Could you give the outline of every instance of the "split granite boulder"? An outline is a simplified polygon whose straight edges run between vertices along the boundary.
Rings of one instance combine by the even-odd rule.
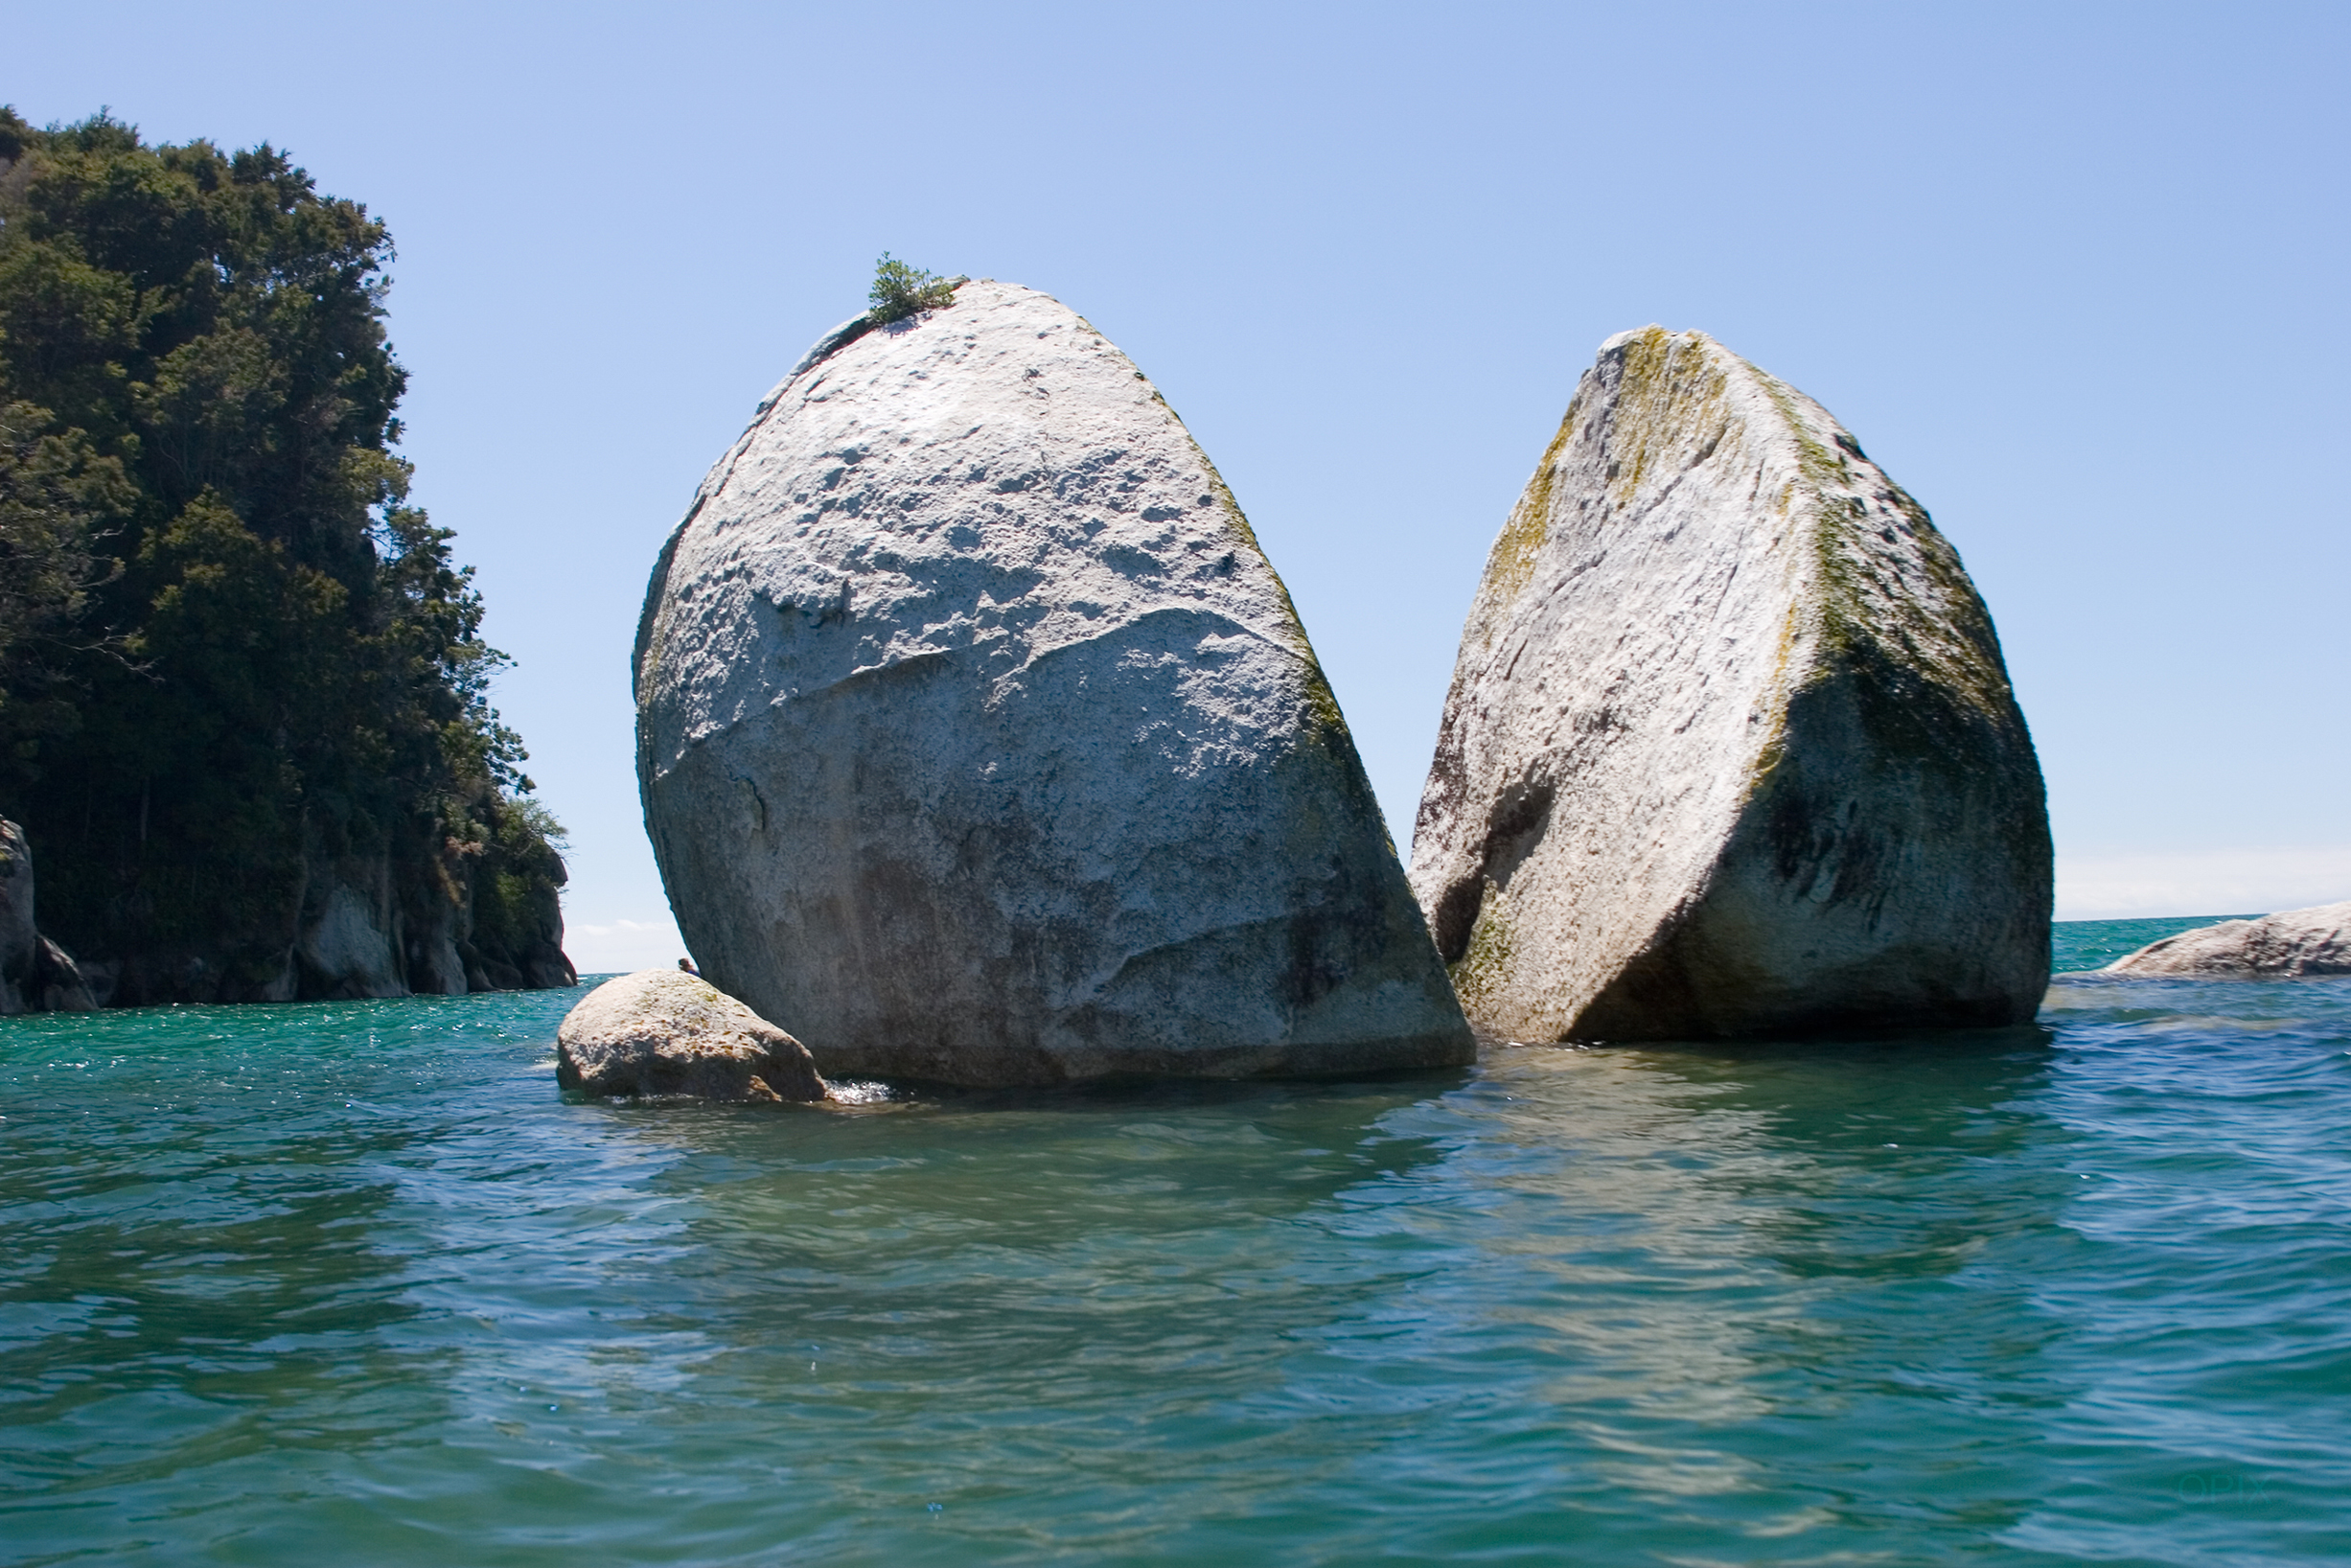
[[[1468,618],[1414,838],[1413,882],[1472,1022],[1525,1040],[1703,1038],[1848,1028],[2007,1025],[2031,1019],[2046,985],[2053,872],[2041,776],[1988,614],[1948,542],[1823,407],[1698,334],[1647,329],[1605,343],[1492,551]]]
[[[2232,919],[2180,933],[2155,941],[2108,965],[2107,973],[2131,976],[2228,979],[2260,977],[2297,978],[2351,975],[2351,901],[2279,912],[2254,919]]]
[[[674,970],[649,970],[619,977],[597,987],[567,1014],[558,1030],[558,1083],[598,1095],[687,1095],[721,1101],[821,1101],[827,1089],[806,1049],[793,1036],[699,977]]]
[[[951,305],[879,328],[858,320],[826,336],[760,406],[751,427],[712,471],[653,572],[635,655],[640,780],[649,832],[680,926],[704,975],[807,1034],[823,1071],[985,1085],[1057,1082],[1122,1072],[1209,1076],[1351,1072],[1464,1063],[1475,1051],[1331,693],[1284,589],[1216,472],[1142,373],[1085,321],[1045,294],[983,280],[961,285]]]

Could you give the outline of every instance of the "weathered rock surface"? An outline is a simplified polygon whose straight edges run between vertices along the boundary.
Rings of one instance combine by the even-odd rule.
[[[35,887],[31,851],[19,824],[0,819],[0,1014],[13,1015],[25,1012],[37,999],[27,994],[34,986],[39,938],[35,928]]]
[[[1360,1072],[1467,1062],[1475,1049],[1402,874],[1347,728],[1283,588],[1216,472],[1140,370],[1082,319],[1049,297],[1002,283],[965,283],[950,307],[873,331],[832,334],[767,398],[748,432],[712,471],[654,571],[636,651],[640,778],[649,830],[684,937],[713,981],[807,1032],[824,1071],[987,1084],[1051,1082],[1124,1072],[1201,1075]]]
[[[304,981],[300,994],[331,1000],[395,997],[412,994],[400,955],[388,867],[367,867],[380,872],[357,884],[331,872],[313,879],[305,901],[303,926],[294,949]],[[285,978],[285,994],[265,1000],[292,1000],[296,974],[289,968]]]
[[[2227,920],[2162,938],[2108,965],[2107,973],[2147,977],[2232,978],[2260,977],[2295,978],[2351,975],[2351,901],[2279,912],[2252,920]]]
[[[74,957],[58,943],[45,936],[38,938],[27,1000],[34,1011],[93,1011],[100,1005]]]
[[[181,936],[123,951],[104,944],[123,934],[100,929],[77,964],[80,987],[99,1005],[152,1005],[171,1002],[242,1003],[440,995],[575,985],[577,975],[563,951],[561,889],[568,876],[555,848],[534,836],[512,835],[488,844],[446,840],[433,858],[388,853],[306,854],[293,866],[281,924],[263,941]],[[0,866],[0,927],[6,923],[7,870]]]
[[[672,970],[647,970],[617,978],[599,986],[572,1009],[559,1027],[558,1079],[565,1087],[605,1095],[688,1095],[716,1100],[824,1100],[827,1089],[806,1049],[794,1037],[698,977]]]
[[[1414,838],[1413,882],[1472,1021],[1521,1039],[1717,1037],[1848,1027],[2003,1025],[2031,1019],[2047,982],[2052,875],[2042,780],[1988,615],[1950,545],[1824,408],[1701,335],[1647,329],[1605,343],[1494,548],[1468,618]]]
[[[56,941],[39,934],[36,928],[33,859],[25,834],[17,823],[0,819],[0,1014],[13,1015],[31,1011],[91,1011],[98,1005],[73,956]]]
[[[437,900],[421,918],[411,921],[404,932],[408,977],[413,993],[423,995],[462,996],[473,990],[458,942],[462,920],[469,912],[450,900]]]

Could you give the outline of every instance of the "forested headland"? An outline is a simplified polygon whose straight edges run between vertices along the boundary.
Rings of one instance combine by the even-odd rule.
[[[488,703],[488,681],[503,657],[480,639],[483,604],[442,530],[407,502],[411,466],[396,453],[404,377],[384,332],[391,235],[360,203],[320,195],[310,176],[270,146],[151,145],[109,114],[40,129],[0,107],[0,815],[23,824],[37,873],[39,928],[73,952],[102,1003],[272,1000],[565,985],[556,825],[532,796],[521,744]]]

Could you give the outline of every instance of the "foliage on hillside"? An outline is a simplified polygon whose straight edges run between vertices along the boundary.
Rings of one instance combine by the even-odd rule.
[[[411,468],[394,452],[404,376],[382,325],[391,236],[359,203],[320,196],[308,175],[268,145],[227,153],[205,142],[151,146],[108,115],[43,130],[0,108],[0,811],[26,823],[35,848],[43,925],[87,955],[210,957],[259,974],[289,948],[307,882],[336,864],[390,864],[402,909],[427,923],[506,878],[515,899],[550,911],[562,864],[516,805],[523,749],[487,703],[487,681],[502,658],[479,639],[482,602],[449,554],[449,535],[406,502]],[[483,949],[483,957],[514,969],[521,955]]]

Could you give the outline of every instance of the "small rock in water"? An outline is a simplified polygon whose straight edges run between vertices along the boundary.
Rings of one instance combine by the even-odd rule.
[[[1926,517],[1824,408],[1698,334],[1647,329],[1605,343],[1491,553],[1466,625],[1414,837],[1413,881],[1469,1017],[1483,1029],[1525,1039],[1717,1037],[1854,1027],[2005,1025],[2032,1019],[2046,984],[2053,871],[2041,776],[1989,617],[1954,553]]]
[[[986,280],[961,285],[950,305],[887,326],[831,334],[770,397],[748,431],[713,470],[654,571],[635,652],[640,779],[648,826],[674,911],[705,972],[729,991],[808,1031],[825,1072],[989,1085],[1060,1082],[1120,1072],[1204,1076],[1358,1072],[1467,1063],[1475,1048],[1394,853],[1352,741],[1286,592],[1217,473],[1142,373],[1088,323],[1043,293]]]
[[[2228,920],[2164,937],[2112,962],[2107,973],[2146,977],[2229,978],[2258,977],[2299,978],[2351,975],[2351,900],[2339,903],[2277,912],[2253,920]]]
[[[600,985],[571,1010],[559,1028],[558,1081],[565,1087],[603,1095],[687,1095],[725,1101],[820,1101],[827,1091],[806,1049],[795,1038],[698,977],[672,970],[647,970],[621,977]]]

